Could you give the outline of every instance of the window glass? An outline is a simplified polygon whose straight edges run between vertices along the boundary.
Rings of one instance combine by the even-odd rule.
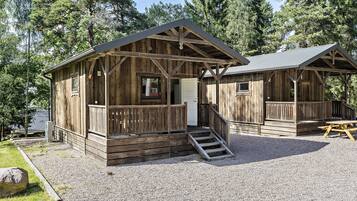
[[[237,94],[240,93],[245,93],[249,92],[249,82],[239,82],[238,84],[237,82],[237,86],[236,90]]]
[[[72,95],[78,95],[79,91],[79,78],[78,73],[73,73],[71,79],[71,83]]]
[[[160,78],[158,77],[142,77],[141,80],[141,94],[142,98],[160,98],[161,94],[161,87]]]

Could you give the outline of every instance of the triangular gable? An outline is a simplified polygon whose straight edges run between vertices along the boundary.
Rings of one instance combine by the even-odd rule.
[[[213,47],[210,49],[216,49],[220,51],[226,55],[233,60],[237,60],[237,63],[243,64],[247,64],[250,62],[239,53],[226,45],[220,40],[205,32],[199,27],[190,21],[191,20],[183,19],[152,28],[146,30],[138,33],[102,44],[98,45],[87,51],[75,56],[70,58],[63,62],[50,68],[46,73],[49,73],[62,67],[72,62],[78,61],[82,59],[86,58],[95,54],[106,52],[115,48],[127,45],[146,38],[154,38],[154,39],[159,37],[164,40],[170,40],[173,36],[162,34],[168,31],[175,29],[176,31],[182,27],[191,32],[191,34],[196,36],[201,39],[203,45],[209,45]],[[191,48],[195,51],[200,54],[206,54],[206,52],[202,51],[198,48],[192,44]],[[194,43],[200,41],[197,39],[187,38],[186,41]]]

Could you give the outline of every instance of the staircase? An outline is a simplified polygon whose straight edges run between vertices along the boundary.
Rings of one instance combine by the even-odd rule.
[[[229,149],[226,145],[224,140],[220,138],[210,130],[205,130],[190,132],[189,135],[189,142],[191,143],[204,159],[209,160],[215,160],[222,159],[230,157],[233,157],[234,155]]]

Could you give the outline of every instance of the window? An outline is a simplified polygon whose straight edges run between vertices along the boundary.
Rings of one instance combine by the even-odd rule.
[[[78,72],[76,72],[72,74],[71,79],[71,85],[72,95],[78,95],[79,93],[79,76]]]
[[[236,87],[236,91],[237,95],[241,94],[245,94],[249,93],[249,82],[238,82]]]
[[[161,96],[161,82],[159,77],[142,77],[141,80],[141,97],[144,99],[159,99]]]

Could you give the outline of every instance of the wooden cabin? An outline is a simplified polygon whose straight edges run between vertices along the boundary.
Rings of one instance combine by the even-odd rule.
[[[226,71],[218,86],[216,77],[211,75],[207,75],[203,82],[201,98],[203,104],[215,103],[219,105],[219,112],[226,119],[232,123],[234,129],[239,133],[247,133],[277,135],[302,135],[316,130],[325,120],[334,119],[351,119],[355,118],[355,110],[346,103],[347,97],[347,89],[350,84],[351,74],[357,73],[357,64],[337,43],[328,45],[306,48],[301,48],[277,53],[255,56],[246,58],[251,62],[247,65],[238,67],[231,67]],[[326,79],[331,76],[339,76],[344,83],[345,89],[345,95],[344,100],[328,100],[325,96]]]
[[[70,144],[75,148],[102,161],[109,165],[145,161],[193,153],[193,147],[189,142],[189,137],[200,130],[199,113],[210,113],[209,132],[214,132],[214,136],[219,137],[220,141],[215,143],[219,145],[208,151],[205,156],[210,157],[210,153],[222,152],[223,147],[228,139],[228,124],[213,107],[200,107],[199,90],[198,83],[202,80],[204,71],[216,72],[220,78],[230,66],[247,64],[248,60],[219,40],[213,37],[188,20],[179,20],[97,46],[78,55],[74,56],[51,68],[44,74],[51,75],[51,107],[51,118],[54,125],[54,134],[57,139]],[[198,151],[205,151],[200,146]]]

